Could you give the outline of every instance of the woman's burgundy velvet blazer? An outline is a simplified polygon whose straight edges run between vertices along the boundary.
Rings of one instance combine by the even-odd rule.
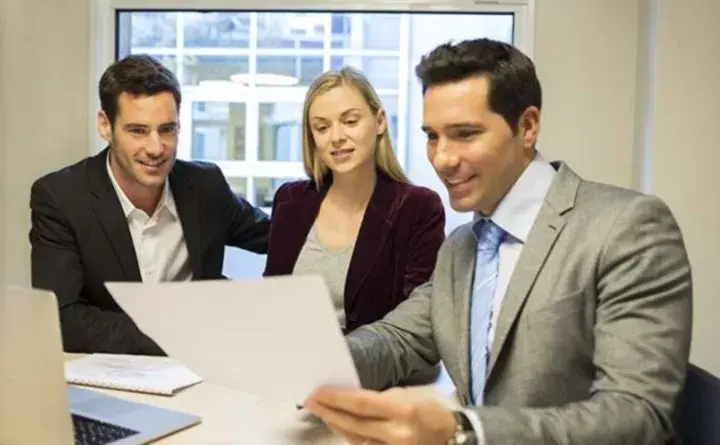
[[[445,214],[441,200],[435,192],[426,188],[398,182],[378,172],[377,182],[361,224],[347,274],[344,294],[347,332],[380,319],[408,297],[415,287],[429,280],[433,271],[438,251],[445,237]],[[315,220],[328,187],[318,190],[313,181],[297,181],[282,185],[276,192],[273,203],[265,276],[291,275],[307,236]]]

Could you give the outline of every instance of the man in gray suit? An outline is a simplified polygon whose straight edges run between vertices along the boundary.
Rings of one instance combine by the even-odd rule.
[[[305,407],[354,444],[486,444],[490,445],[591,444],[654,445],[674,442],[672,415],[676,398],[683,385],[691,337],[691,273],[681,233],[671,212],[660,199],[624,189],[583,180],[564,163],[547,163],[536,150],[541,108],[541,90],[532,61],[510,44],[482,39],[442,45],[423,58],[416,71],[424,90],[424,125],[429,159],[447,188],[453,209],[476,212],[478,220],[454,230],[440,250],[433,278],[384,319],[353,332],[347,339],[365,389],[320,388],[308,399]],[[400,384],[410,376],[443,361],[465,408],[454,412],[433,401],[412,399],[401,389],[382,390]]]

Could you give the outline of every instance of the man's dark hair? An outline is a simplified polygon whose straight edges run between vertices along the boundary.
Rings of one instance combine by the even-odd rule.
[[[113,126],[118,112],[118,98],[123,93],[134,95],[153,95],[168,91],[173,94],[178,110],[180,109],[181,98],[180,85],[175,75],[167,68],[158,61],[147,55],[141,54],[134,54],[126,57],[114,63],[105,70],[99,82],[99,93],[101,108]]]
[[[422,85],[423,94],[432,86],[460,81],[475,76],[487,76],[489,82],[488,103],[491,110],[501,115],[514,132],[517,132],[520,116],[530,106],[541,108],[542,96],[540,83],[537,77],[533,62],[524,54],[513,46],[502,42],[481,38],[482,39],[465,40],[455,44],[448,42],[437,47],[423,57],[416,67],[416,74]]]

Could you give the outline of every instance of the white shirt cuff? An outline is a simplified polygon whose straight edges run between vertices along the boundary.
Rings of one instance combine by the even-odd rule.
[[[481,420],[478,414],[474,410],[470,409],[462,409],[463,413],[466,414],[476,434],[477,440],[477,445],[486,445],[484,431]]]

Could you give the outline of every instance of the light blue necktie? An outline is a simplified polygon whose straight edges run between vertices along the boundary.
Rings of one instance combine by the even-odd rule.
[[[489,333],[495,289],[497,283],[499,260],[499,247],[505,235],[505,231],[490,220],[481,220],[474,225],[473,230],[478,241],[471,299],[470,326],[470,348],[471,386],[474,405],[482,406],[489,353]]]

